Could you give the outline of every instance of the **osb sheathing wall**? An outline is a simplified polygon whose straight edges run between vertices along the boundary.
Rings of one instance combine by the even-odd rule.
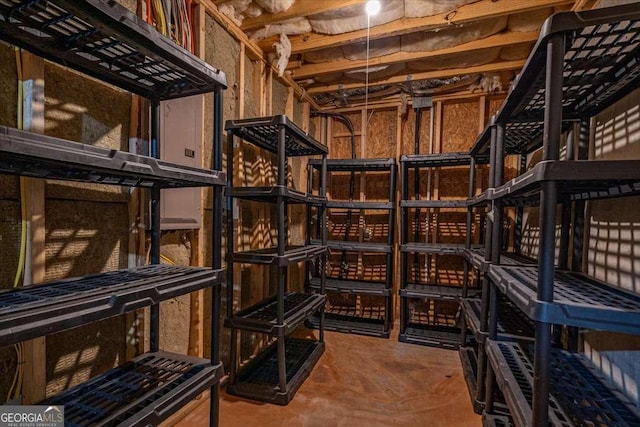
[[[504,95],[463,94],[458,97],[454,95],[433,99],[433,108],[422,109],[418,154],[469,151],[478,134],[501,105]],[[339,110],[353,122],[355,133],[355,157],[360,158],[395,157],[399,166],[400,156],[407,154],[415,154],[415,131],[416,111],[410,107],[404,113],[400,105],[385,105],[378,107],[371,107],[366,115],[362,108],[353,107]],[[467,199],[469,167],[459,167],[436,171],[420,170],[420,193],[422,198],[429,197],[433,199]],[[420,241],[448,243],[464,243],[466,213],[465,209],[432,210],[428,213],[431,226],[427,237],[425,229],[427,212],[423,208]],[[320,137],[327,131],[329,135],[329,158],[351,158],[352,153],[350,133],[345,125],[339,120],[329,120],[328,124],[316,119],[316,136]],[[442,256],[430,261],[436,266],[430,282],[461,286],[463,265],[459,257]],[[378,174],[358,174],[354,186],[354,200],[382,200],[388,198],[388,188]],[[348,254],[347,261],[351,263],[348,274],[355,279],[363,279],[366,273],[369,280],[384,280],[384,259],[377,260]],[[334,174],[329,178],[329,197],[340,199],[349,199],[349,174]],[[363,224],[373,224],[382,212],[370,211],[354,214],[359,228]],[[486,188],[488,174],[485,167],[478,167],[476,191]],[[337,274],[331,268],[340,264],[341,257],[339,253],[330,255],[330,272]],[[399,257],[395,258],[395,287],[399,282]],[[334,213],[329,219],[331,224],[339,225],[344,220]],[[414,174],[409,175],[409,192],[411,199],[414,192]],[[473,227],[473,241],[479,241],[480,228]],[[396,241],[399,241],[399,214],[396,229]],[[400,175],[398,178],[398,199],[400,190]],[[372,275],[367,272],[373,268],[377,272]],[[362,136],[366,131],[367,139],[364,143]],[[409,216],[412,225],[413,211]],[[378,266],[371,266],[375,262],[380,262]]]

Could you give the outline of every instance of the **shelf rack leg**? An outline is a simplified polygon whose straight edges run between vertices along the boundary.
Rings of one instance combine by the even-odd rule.
[[[476,400],[482,403],[485,399],[485,389],[484,384],[488,362],[486,356],[484,346],[479,346],[478,353],[477,383],[476,392]],[[488,330],[489,304],[489,278],[485,271],[482,280],[480,323],[480,332],[486,334]],[[495,124],[492,117],[491,126],[490,163],[489,184],[489,188],[495,188],[496,149],[496,140],[497,136]],[[485,261],[490,261],[492,249],[492,234],[493,222],[491,213],[487,219],[485,233]]]
[[[491,313],[488,338],[491,340],[497,340],[497,327],[498,295],[498,291],[494,284],[490,283],[489,290],[490,312]],[[494,372],[491,364],[487,362],[487,373],[484,385],[486,392],[485,410],[489,413],[493,413],[494,399]]]
[[[408,277],[408,256],[406,252],[402,251],[400,253],[400,285],[401,289],[406,288]],[[407,208],[401,206],[401,231],[400,241],[401,245],[408,243],[408,225],[409,217]],[[400,299],[400,335],[406,333],[407,323],[408,322],[406,308],[406,298],[401,296]],[[403,162],[401,165],[401,200],[406,200],[408,196],[408,169]]]
[[[570,267],[572,271],[582,272],[585,216],[585,203],[582,199],[574,203],[574,207],[571,233],[573,237],[573,247]],[[590,123],[588,119],[580,121],[578,126],[577,149],[577,156],[578,160],[587,160],[588,156],[590,135]],[[579,344],[578,327],[567,327],[568,334],[567,347],[569,351],[576,352]]]
[[[544,121],[543,160],[557,160],[559,156],[562,114],[563,62],[564,56],[565,38],[563,34],[556,34],[547,41],[547,58]],[[551,302],[553,298],[553,286],[554,274],[556,210],[557,196],[557,182],[549,181],[543,183],[540,198],[540,235],[539,268],[537,298],[543,302]],[[547,425],[549,417],[548,411],[549,395],[551,344],[551,325],[543,322],[536,322],[532,416],[532,425]]]
[[[150,260],[151,264],[160,264],[160,238],[161,234],[160,225],[160,196],[161,192],[159,187],[155,186],[151,190],[151,237]],[[151,104],[151,157],[160,158],[160,104],[158,100],[153,100]],[[155,352],[159,350],[159,304],[153,304],[150,308],[150,351]]]
[[[282,186],[286,185],[287,174],[286,163],[287,165],[286,150],[286,130],[283,124],[278,126],[278,185]],[[287,239],[285,221],[286,223],[286,203],[282,196],[277,196],[278,216],[278,256],[284,256],[286,248]],[[284,295],[286,291],[287,270],[287,266],[278,266],[277,317],[278,324],[284,324]],[[286,377],[285,340],[285,336],[278,336],[277,341],[278,364],[279,380],[279,387],[281,392],[286,392]]]
[[[515,219],[514,234],[514,252],[517,254],[521,254],[522,248],[523,229],[524,211],[524,206],[520,205],[516,207]],[[518,176],[522,175],[526,171],[527,163],[527,154],[523,152],[520,156],[520,160],[518,168]]]
[[[220,269],[222,265],[221,247],[222,243],[222,209],[223,204],[222,189],[219,185],[213,187],[213,201],[214,205],[212,222],[213,226],[212,235],[212,269]],[[222,90],[218,88],[214,91],[213,144],[213,170],[222,170],[223,151],[222,146],[223,134],[222,121],[223,101]],[[211,363],[216,364],[220,363],[221,307],[221,287],[217,285],[213,287],[211,305],[212,320],[210,346]],[[219,426],[219,381],[210,387],[210,412],[209,423],[211,427]],[[233,214],[227,209],[227,214],[233,222]],[[233,244],[232,233],[227,240]],[[233,157],[233,149],[228,157]]]
[[[327,192],[327,155],[322,155],[321,177],[320,190],[321,197],[326,198]],[[328,242],[327,215],[327,208],[325,203],[320,207],[321,211],[321,220],[322,245],[326,247]],[[321,257],[321,273],[320,277],[321,281],[321,294],[326,295],[326,277],[327,255],[326,250]],[[325,313],[325,307],[323,304],[320,309],[319,336],[319,341],[324,343]]]
[[[472,229],[473,207],[467,206],[466,225],[465,249],[469,250],[471,248],[472,234]],[[472,157],[470,163],[468,194],[468,198],[473,198],[475,191],[475,173],[476,161],[475,157]],[[470,273],[470,266],[465,256],[463,260],[464,264],[463,269],[463,284],[462,297],[467,299],[468,295]],[[467,342],[467,325],[465,316],[462,316],[461,341],[461,346],[465,346]]]

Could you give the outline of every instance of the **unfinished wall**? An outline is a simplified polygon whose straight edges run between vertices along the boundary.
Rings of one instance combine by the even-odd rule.
[[[587,211],[587,226],[588,240],[585,244],[586,256],[586,273],[610,284],[638,294],[640,293],[640,212],[637,208],[640,197],[625,198],[590,202]],[[597,116],[592,123],[595,133],[591,159],[619,160],[640,159],[640,90],[636,90],[618,103]],[[620,334],[589,332],[584,335],[585,352],[602,371],[640,407],[640,339],[636,336],[626,336]]]
[[[19,258],[20,246],[21,220],[19,194],[19,178],[12,176],[0,175],[0,243],[3,255],[0,259],[0,290],[12,288]],[[14,49],[0,43],[0,96],[0,125],[15,127],[17,123],[17,75]],[[6,347],[2,346],[0,350],[0,390],[1,402],[4,402],[10,388],[16,368],[16,354],[12,346]]]
[[[477,99],[471,99],[469,100],[454,101],[443,103],[442,116],[442,138],[439,152],[445,153],[449,152],[468,151],[474,143],[479,131],[479,104]]]
[[[114,186],[48,181],[45,190],[46,280],[80,276],[127,267],[128,222],[127,189]],[[129,94],[89,79],[56,65],[45,64],[45,134],[96,146],[120,150],[128,150],[129,115],[131,98]],[[86,380],[122,362],[125,344],[124,335],[125,327],[124,316],[87,325],[47,337],[47,395],[55,394],[70,386]]]

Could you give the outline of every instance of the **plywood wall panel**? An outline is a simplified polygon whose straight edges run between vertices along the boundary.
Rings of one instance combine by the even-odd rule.
[[[410,108],[407,113],[406,117],[402,121],[402,137],[400,155],[407,154],[415,154],[415,131],[416,109]],[[431,109],[423,109],[421,115],[420,137],[419,148],[419,154],[427,154],[429,151],[430,125],[431,121]]]
[[[397,119],[397,109],[386,109],[384,110],[376,110],[368,112],[368,127],[367,132],[368,134],[365,149],[365,158],[384,158],[396,156],[396,141]]]
[[[455,102],[448,102],[443,104],[442,133],[442,141],[441,152],[447,152],[468,151],[473,144],[478,134],[478,128],[479,106],[477,99],[472,99]]]

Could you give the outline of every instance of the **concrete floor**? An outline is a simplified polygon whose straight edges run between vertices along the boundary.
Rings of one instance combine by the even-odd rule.
[[[284,407],[240,399],[222,392],[220,406],[220,427],[328,426],[370,427],[381,426],[476,427],[481,426],[481,417],[473,412],[457,351],[446,350],[401,343],[397,341],[397,323],[390,339],[373,338],[329,332],[325,334],[326,350],[310,376],[298,391],[293,401]],[[182,427],[208,426],[209,401],[204,399],[202,404],[176,425]]]

